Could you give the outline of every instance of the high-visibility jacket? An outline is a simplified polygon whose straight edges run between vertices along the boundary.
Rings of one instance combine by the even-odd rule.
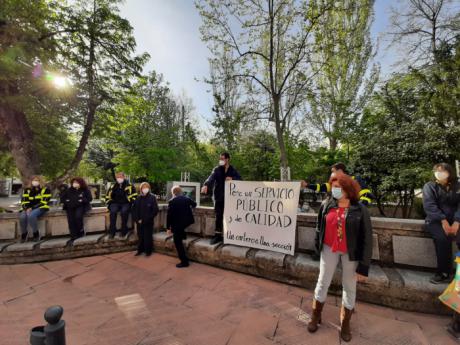
[[[51,192],[49,188],[45,187],[31,187],[29,188],[25,188],[22,195],[21,202],[22,209],[25,210],[30,208],[33,209],[39,208],[42,209],[49,210],[49,202],[51,198]]]
[[[124,192],[128,203],[132,204],[137,197],[138,195],[135,186],[130,183],[126,180],[121,186],[117,183],[113,184],[109,189],[107,193],[105,198],[105,202],[109,205],[113,202],[112,195],[113,190],[116,188],[121,188]]]
[[[374,198],[374,197],[371,191],[367,186],[365,182],[361,177],[357,176],[350,176],[358,182],[361,188],[361,190],[359,194],[360,200],[359,198],[360,203],[366,206],[371,203]],[[318,193],[321,192],[327,192],[327,193],[331,192],[331,185],[328,183],[324,183],[320,184],[319,183],[315,184],[310,184],[306,187]]]

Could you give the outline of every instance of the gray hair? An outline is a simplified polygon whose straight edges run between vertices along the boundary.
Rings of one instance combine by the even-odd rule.
[[[171,193],[175,196],[182,194],[182,188],[178,185],[174,185],[171,189]]]

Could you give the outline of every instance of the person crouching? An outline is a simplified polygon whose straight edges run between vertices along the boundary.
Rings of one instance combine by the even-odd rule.
[[[173,186],[172,190],[171,190],[173,197],[168,203],[167,224],[168,234],[173,234],[173,238],[177,253],[180,260],[180,263],[175,266],[178,268],[189,267],[189,261],[182,241],[186,238],[186,234],[185,229],[189,226],[194,223],[194,219],[192,211],[197,205],[195,201],[183,195],[182,190],[180,186]]]
[[[144,253],[147,257],[151,255],[153,250],[153,233],[154,219],[159,211],[158,204],[155,196],[150,191],[150,185],[146,181],[140,184],[140,196],[134,201],[132,213],[134,223],[136,224],[138,239],[139,239],[137,252],[134,256],[138,256]]]

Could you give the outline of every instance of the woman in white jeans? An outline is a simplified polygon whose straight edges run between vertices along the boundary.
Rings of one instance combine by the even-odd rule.
[[[312,318],[308,325],[309,332],[316,332],[321,321],[321,314],[333,276],[339,261],[342,265],[342,284],[343,288],[341,314],[340,312],[341,328],[340,335],[343,340],[347,342],[351,340],[350,322],[355,303],[357,281],[363,281],[368,275],[369,267],[372,254],[372,230],[370,217],[367,208],[359,203],[360,185],[349,176],[344,174],[335,174],[329,181],[332,187],[332,197],[327,199],[321,206],[318,215],[315,244],[318,252],[321,256],[320,263],[320,271],[315,291],[312,309]]]

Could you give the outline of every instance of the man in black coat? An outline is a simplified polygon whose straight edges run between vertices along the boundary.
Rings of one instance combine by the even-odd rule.
[[[219,166],[215,167],[210,175],[204,183],[204,185],[201,191],[203,194],[207,194],[209,188],[213,188],[214,209],[216,218],[215,225],[215,235],[210,244],[215,244],[223,241],[223,220],[224,212],[225,190],[225,182],[229,180],[241,180],[241,176],[237,171],[230,163],[230,157],[229,153],[225,152],[220,155]]]
[[[174,242],[178,256],[181,262],[175,266],[180,268],[189,266],[189,261],[186,255],[185,249],[182,241],[186,238],[186,234],[185,229],[189,226],[194,223],[194,219],[192,211],[197,205],[195,201],[183,195],[182,190],[180,186],[175,186],[171,189],[173,197],[168,203],[167,222],[167,227],[169,235],[172,231]]]

